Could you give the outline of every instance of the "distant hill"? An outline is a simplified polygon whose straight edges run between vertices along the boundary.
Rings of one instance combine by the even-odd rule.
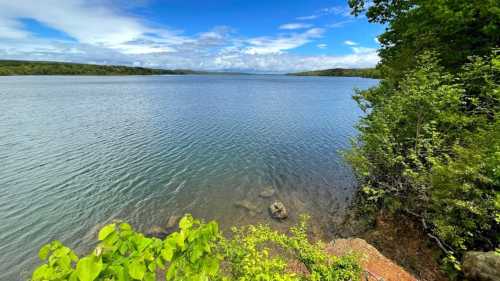
[[[372,68],[358,68],[354,69],[338,68],[333,68],[335,69],[330,69],[310,71],[290,73],[286,75],[301,76],[330,76],[351,77],[356,77],[377,78],[381,78],[381,75],[378,69]]]
[[[142,67],[133,67],[114,65],[104,65],[86,64],[61,62],[39,61],[7,60],[0,60],[0,76],[13,75],[151,75],[174,74],[201,74],[205,73],[196,71],[175,69],[176,70],[146,68]]]

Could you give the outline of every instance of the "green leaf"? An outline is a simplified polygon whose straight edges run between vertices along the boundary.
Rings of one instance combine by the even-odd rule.
[[[134,260],[130,264],[129,262],[128,269],[129,275],[134,279],[138,280],[142,280],[146,271],[146,267],[144,263],[144,262]]]
[[[49,268],[47,264],[43,264],[45,265],[40,266],[33,272],[32,276],[32,280],[34,281],[43,280],[47,279],[47,274],[48,268]]]
[[[150,272],[147,272],[144,277],[144,281],[153,281],[157,280],[155,278],[155,274]]]
[[[193,249],[190,258],[191,263],[195,263],[203,254],[204,253],[203,249],[203,245],[195,244],[193,247]]]
[[[107,225],[100,230],[98,235],[98,239],[102,241],[103,240],[107,238],[111,233],[115,232],[116,226],[116,224],[111,224]]]
[[[185,238],[184,233],[180,232],[182,233],[179,233],[179,235],[177,235],[176,239],[176,243],[180,248],[184,250],[185,246]]]
[[[156,264],[153,262],[151,263],[149,263],[148,266],[149,271],[154,272],[155,272],[156,268]]]
[[[49,244],[47,244],[43,246],[39,251],[38,255],[40,259],[41,260],[45,260],[47,258],[50,251],[51,245]]]
[[[123,230],[132,230],[132,228],[130,224],[126,223],[121,223],[120,225],[120,229]]]
[[[172,259],[174,253],[174,249],[172,247],[166,246],[162,251],[161,253],[163,258],[167,261],[170,262]]]
[[[127,280],[126,273],[124,269],[121,265],[113,265],[108,268],[113,272],[115,277],[117,278],[116,281],[125,281]]]
[[[179,227],[181,230],[185,230],[191,228],[193,224],[193,219],[190,215],[186,215],[181,219],[179,223]]]
[[[81,259],[80,260],[77,265],[76,270],[78,277],[80,281],[92,281],[96,279],[99,275],[103,268],[103,264],[101,258],[98,258],[93,255],[89,256]]]

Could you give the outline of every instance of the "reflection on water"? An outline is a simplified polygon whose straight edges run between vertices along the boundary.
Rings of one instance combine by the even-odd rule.
[[[34,267],[38,247],[53,239],[59,239],[80,251],[87,249],[95,239],[95,232],[98,226],[115,218],[126,219],[143,232],[153,225],[164,225],[170,215],[189,212],[198,217],[219,220],[224,230],[230,225],[264,222],[282,229],[295,222],[300,213],[311,213],[320,234],[326,238],[351,197],[354,184],[351,172],[343,163],[338,150],[349,146],[349,137],[355,134],[353,126],[361,113],[352,99],[353,87],[364,88],[377,84],[376,80],[357,78],[330,78],[267,76],[210,76],[97,77],[0,77],[0,251],[0,280],[22,280]],[[266,208],[275,198],[284,202],[290,212],[290,218],[283,223],[271,220]],[[263,198],[258,195],[267,186],[277,190],[273,198]],[[234,206],[240,200],[251,202],[256,210],[252,211]]]

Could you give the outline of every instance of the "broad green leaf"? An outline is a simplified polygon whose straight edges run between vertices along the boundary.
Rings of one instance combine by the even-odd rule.
[[[177,234],[176,240],[176,244],[182,249],[186,248],[185,247],[185,237],[183,233],[181,231],[181,234],[180,232],[178,236]]]
[[[92,281],[96,279],[99,275],[102,270],[103,266],[103,264],[101,258],[99,258],[93,255],[89,256],[81,259],[80,260],[77,264],[76,270],[78,274],[78,277],[80,281]]]
[[[43,246],[39,251],[38,255],[40,259],[40,260],[44,260],[48,257],[48,253],[50,252],[51,245],[49,244],[47,244]]]
[[[45,265],[40,266],[33,272],[32,276],[32,280],[35,281],[48,279],[46,278],[48,269],[49,268],[47,264],[43,264]]]
[[[179,227],[181,230],[185,230],[191,228],[193,224],[193,219],[190,215],[186,215],[181,219],[179,223]]]
[[[134,279],[138,280],[142,280],[146,271],[146,267],[144,263],[144,262],[133,260],[135,261],[130,262],[128,266],[128,271],[130,276]]]
[[[115,274],[113,275],[117,278],[114,280],[119,281],[125,281],[127,280],[126,273],[124,269],[121,265],[114,265],[109,267],[109,269]]]
[[[170,262],[172,259],[174,253],[174,249],[168,246],[166,246],[162,251],[161,253],[163,258],[167,261]]]
[[[203,254],[204,253],[203,248],[203,246],[198,244],[197,246],[196,243],[193,247],[192,254],[191,252],[190,259],[191,263],[195,263]]]
[[[150,272],[146,272],[145,276],[144,277],[144,281],[155,281],[156,277],[156,275],[154,273]]]
[[[121,223],[120,225],[120,229],[123,230],[132,230],[132,228],[130,224],[126,223]]]
[[[102,241],[103,240],[107,238],[111,233],[115,232],[116,226],[116,224],[111,224],[107,225],[100,230],[98,235],[98,239]]]

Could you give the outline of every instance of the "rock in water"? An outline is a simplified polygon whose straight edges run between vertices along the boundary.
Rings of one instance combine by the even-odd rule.
[[[276,192],[274,188],[271,186],[267,186],[269,187],[265,187],[259,194],[260,197],[264,198],[268,198],[272,197],[275,193]]]
[[[482,281],[500,281],[500,255],[494,251],[486,252],[470,251],[465,253],[463,261],[463,270],[464,274],[469,280]]]
[[[173,229],[177,227],[177,224],[181,216],[177,215],[171,215],[168,219],[166,225],[166,229]]]
[[[287,210],[282,202],[278,201],[276,201],[270,205],[269,209],[272,217],[278,219],[282,220],[287,218],[288,217],[288,213]]]

